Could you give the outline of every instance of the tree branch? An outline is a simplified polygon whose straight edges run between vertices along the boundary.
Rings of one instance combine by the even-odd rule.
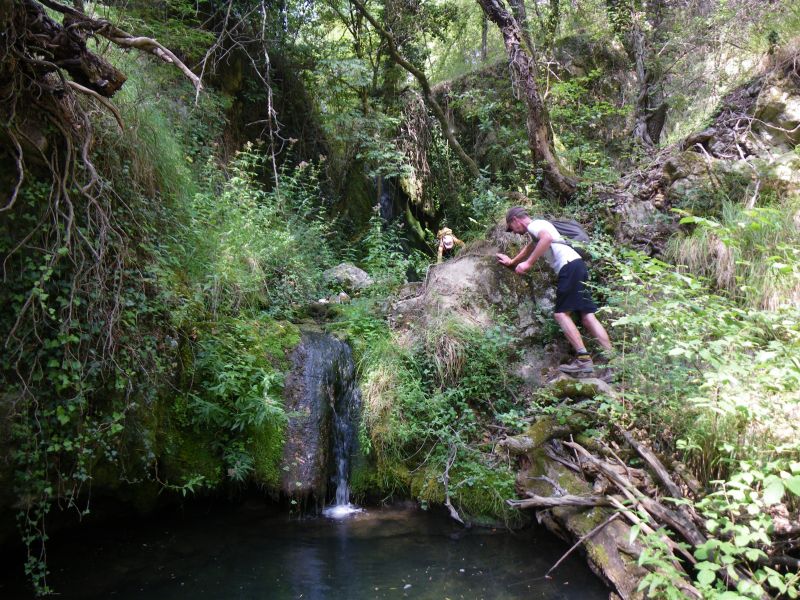
[[[173,64],[183,72],[192,82],[198,93],[203,87],[200,78],[191,71],[174,53],[154,39],[141,36],[134,36],[126,32],[107,20],[91,18],[79,10],[59,3],[54,0],[37,0],[44,6],[75,19],[74,27],[88,30],[107,39],[116,45],[125,48],[133,48],[156,56],[165,62]],[[120,86],[112,90],[97,89],[91,86],[95,91],[109,98]],[[33,0],[24,0],[29,4],[33,4]]]

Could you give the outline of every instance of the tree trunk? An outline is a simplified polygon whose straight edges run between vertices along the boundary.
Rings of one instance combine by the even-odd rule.
[[[553,48],[555,41],[556,34],[560,21],[560,0],[550,0],[550,11],[547,23],[547,32],[546,30],[548,48]]]
[[[645,43],[644,34],[635,20],[628,35],[630,52],[632,58],[634,62],[636,75],[639,87],[635,109],[635,121],[633,135],[635,141],[646,148],[653,148],[655,144],[647,126],[649,102],[649,74],[646,68]]]
[[[522,35],[522,39],[524,42],[528,51],[532,53],[534,52],[534,47],[530,35],[529,22],[527,16],[526,8],[523,0],[509,0]]]
[[[565,173],[555,153],[550,132],[549,118],[535,79],[537,70],[535,61],[532,56],[525,51],[521,44],[521,31],[517,22],[501,3],[503,0],[477,0],[490,19],[497,24],[502,33],[511,71],[512,79],[516,94],[523,97],[527,107],[526,127],[530,149],[534,164],[541,169],[544,177],[543,186],[544,192],[565,201],[574,194],[577,186],[577,181],[574,176]]]
[[[488,19],[486,15],[482,13],[481,47],[480,56],[482,64],[486,62],[488,55]]]
[[[390,32],[380,25],[373,15],[368,12],[363,4],[358,0],[350,0],[357,9],[371,24],[386,43],[387,49],[394,62],[415,77],[422,90],[422,94],[426,104],[431,110],[439,122],[450,147],[454,150],[470,173],[476,179],[482,176],[476,163],[464,150],[456,138],[451,126],[443,110],[433,96],[430,84],[426,76],[422,70],[411,63],[400,54],[394,38]]]
[[[626,52],[634,66],[639,88],[635,106],[633,136],[636,143],[647,149],[651,149],[658,145],[665,121],[668,107],[658,86],[658,69],[656,64],[648,64],[653,62],[653,57],[649,56],[649,47],[653,41],[646,36],[642,25],[645,15],[637,11],[631,3],[619,0],[605,0],[609,18],[616,33],[622,39]],[[661,24],[662,14],[661,2],[656,1],[649,5],[651,21],[649,28],[656,33]]]

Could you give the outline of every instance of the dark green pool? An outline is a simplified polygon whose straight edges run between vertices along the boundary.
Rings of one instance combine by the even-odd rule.
[[[585,600],[608,598],[608,592],[577,555],[564,562],[550,580],[542,576],[567,548],[544,530],[530,529],[516,533],[478,529],[465,530],[439,513],[433,514],[412,508],[371,509],[341,521],[322,518],[295,520],[257,502],[240,506],[189,511],[123,527],[82,527],[52,541],[50,547],[51,583],[63,598],[174,599],[204,598],[235,599],[354,599],[383,598],[466,599],[565,598]],[[6,583],[0,594],[4,598],[16,598],[21,591],[18,585]]]

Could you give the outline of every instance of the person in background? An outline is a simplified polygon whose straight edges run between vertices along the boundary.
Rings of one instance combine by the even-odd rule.
[[[542,255],[558,276],[557,290],[554,317],[576,354],[576,359],[570,363],[559,367],[562,372],[575,376],[586,377],[594,374],[594,363],[584,344],[581,335],[570,314],[578,314],[584,327],[604,349],[610,351],[612,347],[608,334],[595,315],[597,308],[586,285],[588,274],[586,264],[580,256],[563,238],[549,221],[542,219],[532,219],[524,207],[516,206],[508,210],[506,217],[507,231],[531,235],[531,241],[513,259],[502,253],[496,255],[499,263],[513,269],[520,275],[525,274]]]
[[[456,237],[450,228],[445,227],[437,233],[438,244],[437,263],[438,264],[442,262],[445,253],[449,255],[453,252],[456,245],[464,246],[464,242]]]

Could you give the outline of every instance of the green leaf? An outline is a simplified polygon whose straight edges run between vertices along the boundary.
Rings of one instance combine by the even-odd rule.
[[[697,576],[697,581],[701,584],[706,585],[710,585],[716,578],[716,573],[711,570],[701,570]]]
[[[785,491],[783,482],[776,476],[771,476],[765,479],[763,494],[764,501],[767,506],[778,503],[782,498]]]
[[[800,476],[796,475],[783,481],[783,485],[794,495],[800,496]]]
[[[640,532],[640,525],[636,524],[631,527],[630,531],[629,540],[629,544],[633,544]]]
[[[745,550],[745,556],[749,562],[755,562],[762,557],[766,557],[766,555],[763,551],[756,549],[748,548],[750,549]]]
[[[61,425],[66,425],[70,421],[70,417],[68,413],[64,409],[62,406],[58,406],[56,410],[56,415],[58,420]]]

